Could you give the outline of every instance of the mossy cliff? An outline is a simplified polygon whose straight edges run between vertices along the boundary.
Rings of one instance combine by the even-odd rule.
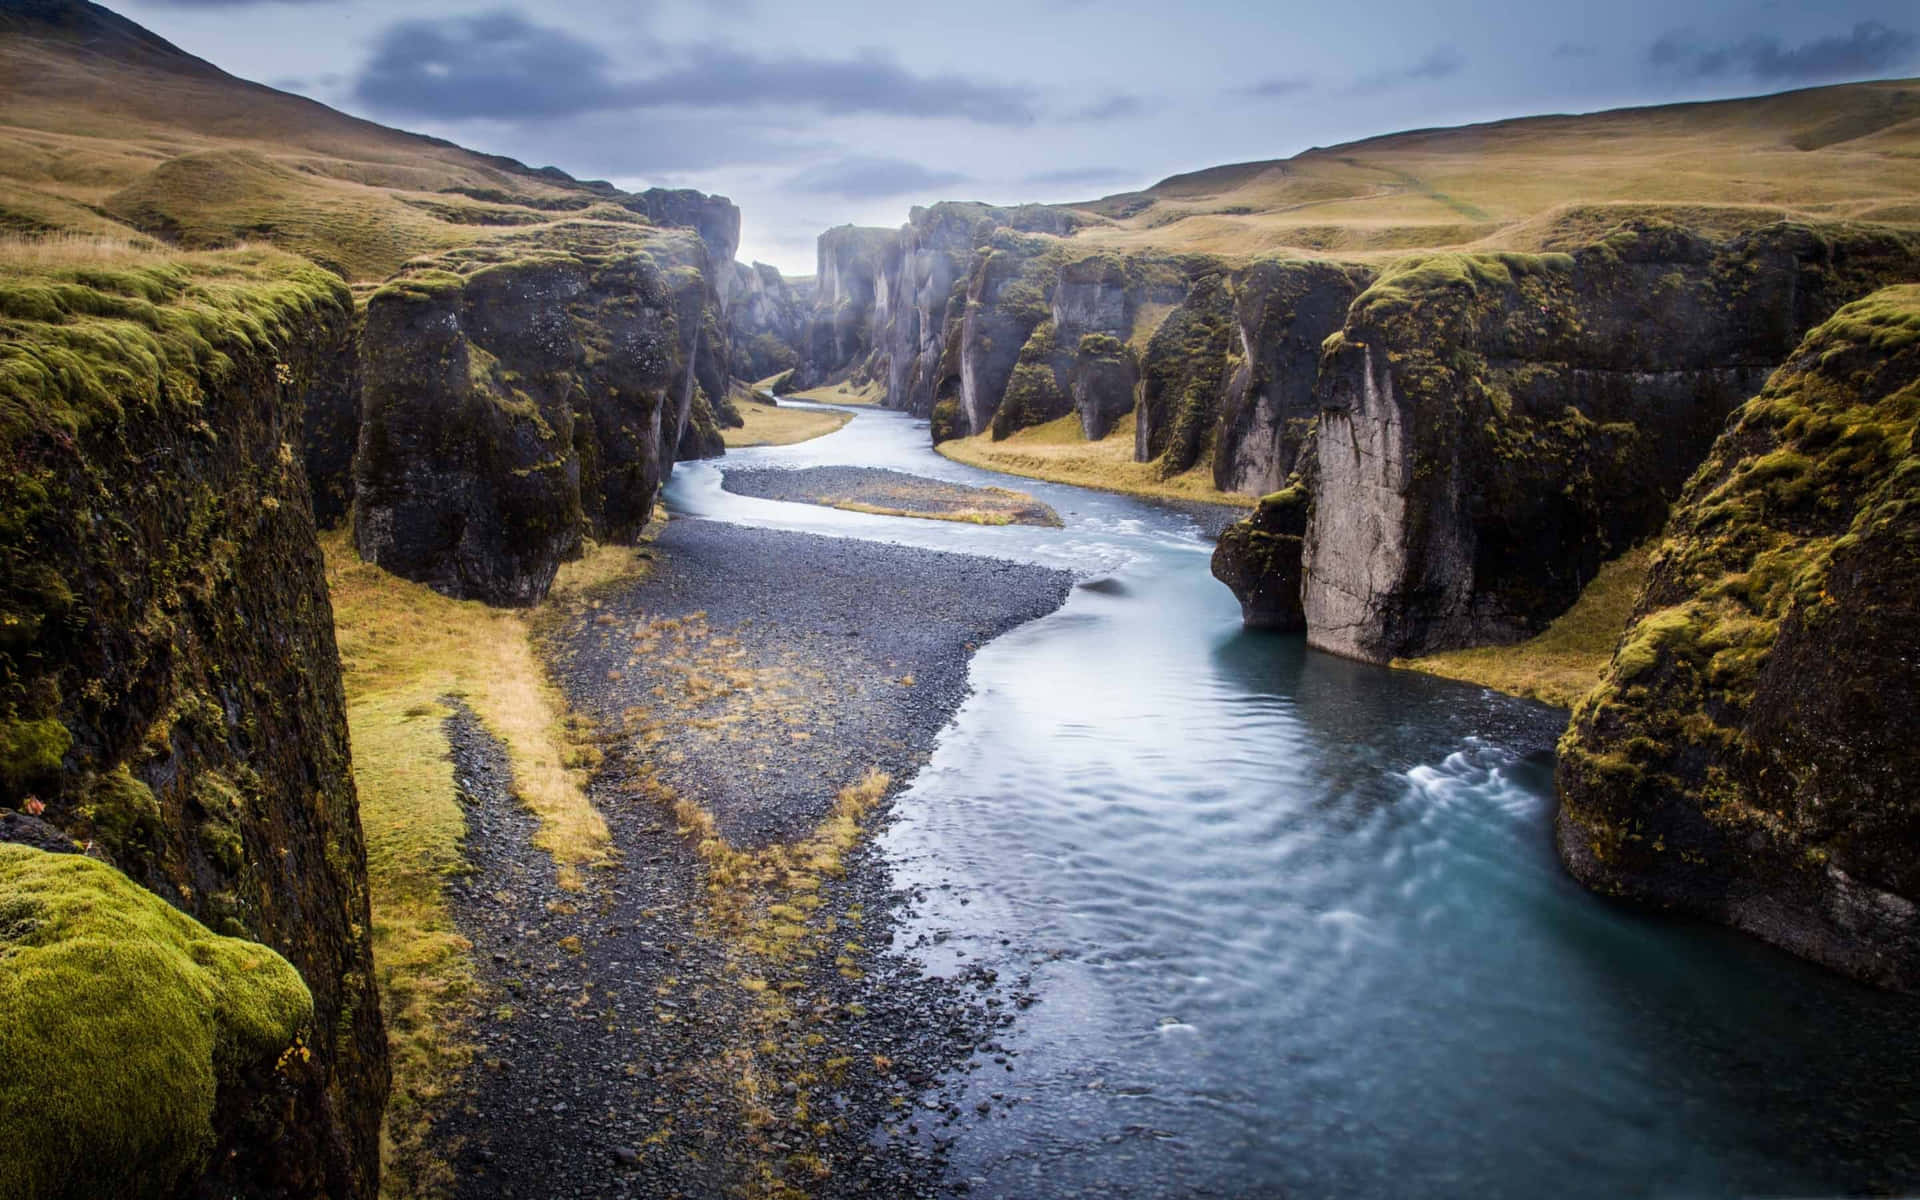
[[[1302,545],[1307,526],[1308,496],[1305,485],[1298,483],[1262,498],[1253,515],[1228,527],[1221,533],[1212,558],[1212,572],[1241,600],[1244,624],[1250,628],[1295,632],[1305,629],[1305,618],[1301,603]]]
[[[1579,704],[1560,752],[1558,842],[1562,858],[1581,881],[1611,895],[1720,920],[1868,981],[1920,992],[1920,808],[1912,789],[1920,771],[1920,398],[1920,287],[1904,285],[1846,307],[1810,335],[1721,435],[1676,505],[1638,607],[1601,684]]]
[[[388,1067],[369,954],[366,879],[331,616],[300,452],[302,410],[350,344],[351,297],[335,276],[273,251],[199,256],[141,256],[0,278],[0,810],[15,814],[0,827],[48,845],[54,828],[217,933],[263,941],[299,970],[314,1003],[306,1051],[275,1074],[218,1096],[204,1194],[372,1196]],[[119,1026],[97,1030],[99,1053],[115,1050]]]
[[[1444,254],[1411,261],[1384,275],[1354,302],[1343,328],[1327,342],[1320,372],[1311,518],[1304,548],[1304,606],[1311,642],[1322,649],[1373,661],[1475,644],[1510,642],[1538,631],[1571,604],[1604,561],[1659,529],[1669,502],[1699,463],[1730,412],[1791,352],[1799,337],[1845,302],[1920,270],[1920,237],[1863,227],[1776,226],[1718,244],[1666,224],[1627,226],[1571,254]]]
[[[315,1017],[313,999],[298,973],[281,956],[253,941],[217,936],[106,865],[81,856],[0,843],[0,1194],[17,1199],[175,1196],[205,1172],[220,1142],[215,1125],[242,1096],[292,1092],[290,1070],[303,1066],[304,1042]]]
[[[560,563],[578,554],[583,536],[622,543],[639,535],[677,452],[720,453],[718,422],[739,420],[727,404],[726,353],[703,245],[691,235],[581,222],[419,263],[384,286],[369,299],[362,350],[364,424],[356,467],[355,540],[365,559],[454,596],[526,605],[543,597]]]

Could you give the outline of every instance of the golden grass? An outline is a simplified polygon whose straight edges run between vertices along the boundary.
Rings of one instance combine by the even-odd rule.
[[[1605,564],[1574,605],[1537,637],[1516,645],[1472,648],[1395,661],[1394,666],[1478,684],[1503,692],[1570,708],[1598,683],[1625,629],[1646,579],[1652,551],[1651,541]]]
[[[1135,415],[1123,416],[1104,440],[1087,441],[1075,413],[1016,433],[997,443],[987,433],[937,444],[936,451],[955,461],[999,472],[1130,495],[1200,501],[1246,507],[1253,503],[1250,496],[1222,491],[1213,485],[1210,465],[1204,461],[1189,470],[1166,479],[1159,478],[1157,462],[1134,462]]]
[[[780,407],[751,400],[737,400],[735,407],[745,422],[742,427],[722,429],[724,444],[730,448],[794,444],[837,431],[852,419],[852,414]]]
[[[843,510],[877,515],[925,519],[994,526],[1015,524],[1015,518],[1006,511],[975,508],[967,508],[944,511],[925,511],[871,504],[849,499],[827,497],[821,501],[825,505]]]
[[[856,387],[849,383],[823,386],[790,394],[791,398],[820,403],[854,406],[878,406],[886,399],[886,387],[884,382],[875,380]]]
[[[0,271],[24,274],[37,274],[45,271],[78,267],[107,266],[179,256],[179,252],[156,241],[138,235],[120,236],[78,232],[62,232],[45,234],[0,234]]]
[[[844,510],[889,516],[928,519],[997,526],[1019,523],[1058,527],[1061,523],[1056,513],[1029,494],[998,487],[979,488],[920,478],[911,484],[886,480],[860,484],[854,493],[818,497],[817,503]]]
[[[451,1181],[447,1167],[426,1150],[425,1137],[448,1082],[472,1055],[459,1026],[475,989],[469,942],[455,928],[444,894],[445,880],[467,869],[461,846],[467,829],[456,793],[442,721],[449,713],[444,697],[461,697],[509,753],[515,794],[540,820],[534,842],[553,857],[563,886],[579,888],[582,871],[611,863],[609,830],[586,796],[582,752],[570,737],[562,699],[542,668],[531,643],[530,615],[450,599],[359,560],[344,532],[323,537],[345,683],[356,780],[368,850],[375,964],[385,1009],[394,1079],[383,1138],[388,1196],[413,1196],[441,1190]],[[564,599],[600,583],[632,574],[640,565],[628,550],[597,549],[571,571],[559,594]]]

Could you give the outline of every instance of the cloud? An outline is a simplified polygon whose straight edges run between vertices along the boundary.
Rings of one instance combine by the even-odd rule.
[[[897,196],[966,182],[969,178],[961,173],[931,169],[909,161],[881,157],[849,156],[797,172],[786,185],[797,192],[853,199]]]
[[[1028,125],[1036,119],[1031,91],[951,75],[918,75],[876,50],[843,59],[802,56],[763,57],[714,43],[647,47],[647,58],[672,64],[650,76],[620,79],[606,53],[568,32],[534,24],[516,12],[504,10],[479,16],[397,22],[383,33],[354,90],[359,101],[386,113],[434,119],[544,118],[596,112],[670,108],[739,109],[802,106],[828,113],[960,118],[986,124]]]
[[[146,0],[147,3],[159,7],[190,8],[216,8],[255,7],[272,4],[304,5],[338,3],[342,0]]]
[[[1138,115],[1145,111],[1146,103],[1140,96],[1128,94],[1117,94],[1074,111],[1071,115],[1073,119],[1084,121],[1105,121],[1121,119]]]
[[[1238,90],[1234,94],[1263,99],[1274,99],[1297,94],[1308,90],[1313,86],[1311,80],[1305,77],[1273,77]]]
[[[1051,170],[1033,173],[1023,177],[1022,183],[1039,186],[1060,186],[1091,185],[1129,181],[1139,177],[1139,171],[1130,168],[1106,166],[1087,166]]]
[[[1590,44],[1563,41],[1553,48],[1552,57],[1562,59],[1581,59],[1595,57],[1598,52],[1598,48]]]
[[[1434,49],[1414,63],[1361,77],[1354,84],[1352,90],[1356,92],[1376,92],[1394,89],[1408,84],[1440,80],[1459,74],[1466,67],[1467,59],[1452,45],[1443,45]]]
[[[1648,63],[1660,72],[1687,79],[1736,74],[1766,81],[1812,81],[1882,75],[1913,61],[1920,50],[1920,38],[1910,31],[1895,29],[1877,21],[1864,21],[1854,25],[1850,33],[1819,38],[1788,48],[1775,37],[1755,35],[1731,42],[1711,43],[1700,40],[1691,30],[1677,29],[1665,33],[1648,48]]]

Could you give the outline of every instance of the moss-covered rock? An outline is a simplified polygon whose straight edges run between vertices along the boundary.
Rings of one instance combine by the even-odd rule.
[[[1669,225],[1629,225],[1571,255],[1443,254],[1414,259],[1385,274],[1354,302],[1344,328],[1327,342],[1319,379],[1314,516],[1306,544],[1306,613],[1315,646],[1373,660],[1525,638],[1565,610],[1608,557],[1652,534],[1729,415],[1791,351],[1803,332],[1847,301],[1920,269],[1920,238],[1869,227],[1778,226],[1718,244]]]
[[[1600,686],[1582,701],[1560,748],[1558,841],[1563,859],[1582,882],[1610,894],[1721,920],[1874,983],[1920,992],[1920,742],[1920,398],[1920,287],[1905,285],[1848,306],[1814,331],[1721,436],[1675,507],[1636,613]]]
[[[1246,627],[1296,633],[1306,628],[1301,598],[1302,547],[1309,515],[1310,498],[1307,487],[1297,482],[1287,488],[1262,498],[1251,517],[1228,526],[1222,533],[1211,560],[1212,573],[1240,599]]]
[[[198,1188],[206,1194],[370,1197],[376,1192],[379,1127],[387,1083],[385,1045],[370,957],[366,881],[333,627],[300,447],[310,388],[351,345],[352,298],[337,278],[288,255],[253,251],[59,268],[34,276],[0,275],[0,808],[14,812],[0,832],[50,846],[53,828],[215,931],[262,941],[287,958],[308,982],[315,1010],[306,1055],[260,1086],[224,1089],[212,1122],[217,1149]]]
[[[290,1104],[295,1086],[283,1067],[308,1054],[301,1039],[313,1024],[314,1000],[297,972],[279,955],[259,943],[215,935],[112,868],[78,855],[0,844],[0,1194],[23,1200],[94,1197],[173,1197],[205,1173],[221,1143],[215,1115],[241,1098],[253,1105],[266,1095]]]
[[[726,394],[725,359],[702,244],[689,235],[577,222],[443,256],[402,273],[370,298],[362,344],[365,426],[356,467],[355,539],[365,558],[449,594],[505,604],[530,604],[544,595],[560,562],[576,554],[584,536],[616,542],[634,539],[650,517],[659,485],[677,454],[721,453],[718,426],[733,412],[714,408]]]

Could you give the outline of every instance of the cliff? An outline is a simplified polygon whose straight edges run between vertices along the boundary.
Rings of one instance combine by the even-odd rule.
[[[364,423],[356,466],[355,540],[364,559],[449,594],[503,604],[529,604],[543,596],[561,562],[578,554],[583,536],[630,542],[649,520],[658,488],[677,454],[720,451],[716,426],[727,391],[726,346],[717,342],[718,304],[701,242],[688,234],[650,233],[616,225],[572,223],[446,256],[405,271],[370,297],[361,348]]]
[[[1850,304],[1812,332],[1721,434],[1675,506],[1632,621],[1601,684],[1581,702],[1560,747],[1558,845],[1568,869],[1589,886],[1622,898],[1720,920],[1873,983],[1920,992],[1920,810],[1911,791],[1920,769],[1913,733],[1920,720],[1920,287],[1905,285]]]
[[[732,376],[752,383],[792,370],[799,364],[797,348],[804,342],[814,303],[814,281],[810,279],[787,281],[775,267],[756,262],[750,266],[735,262],[731,264],[732,282],[728,289],[729,344]]]
[[[28,271],[0,268],[0,596],[0,828],[7,839],[71,850],[75,844],[218,934],[264,942],[296,969],[312,1001],[301,1044],[276,1070],[254,1071],[266,1034],[256,1031],[247,1057],[226,1061],[203,1139],[170,1148],[131,1194],[373,1196],[388,1069],[368,940],[368,895],[333,628],[300,453],[302,415],[312,392],[334,386],[351,337],[351,297],[338,279],[297,259],[269,251],[185,257],[127,251]],[[7,1117],[2,1158],[37,1162],[30,1195],[87,1194],[115,1130],[50,1125],[101,1110],[54,1105]],[[72,1086],[85,1094],[114,1095],[114,1078],[84,1075],[147,1059],[145,1045],[121,1045],[124,1012],[105,1006],[66,1014],[84,1058]],[[162,1085],[197,1122],[209,1068],[192,1043],[180,1043]],[[167,1002],[128,976],[141,950],[129,945],[126,958],[99,959],[98,989],[135,988],[143,1005]],[[43,940],[35,953],[64,953]]]
[[[1319,648],[1373,661],[1464,646],[1519,641],[1565,611],[1604,561],[1653,533],[1731,411],[1786,357],[1801,334],[1846,301],[1920,270],[1920,238],[1872,227],[1779,225],[1719,242],[1664,223],[1635,222],[1566,255],[1448,254],[1411,259],[1388,271],[1354,301],[1340,329],[1325,344],[1312,389],[1313,444],[1296,469],[1311,501],[1300,564],[1273,564],[1279,575],[1302,581],[1301,625]],[[1222,563],[1247,602],[1251,564]]]

